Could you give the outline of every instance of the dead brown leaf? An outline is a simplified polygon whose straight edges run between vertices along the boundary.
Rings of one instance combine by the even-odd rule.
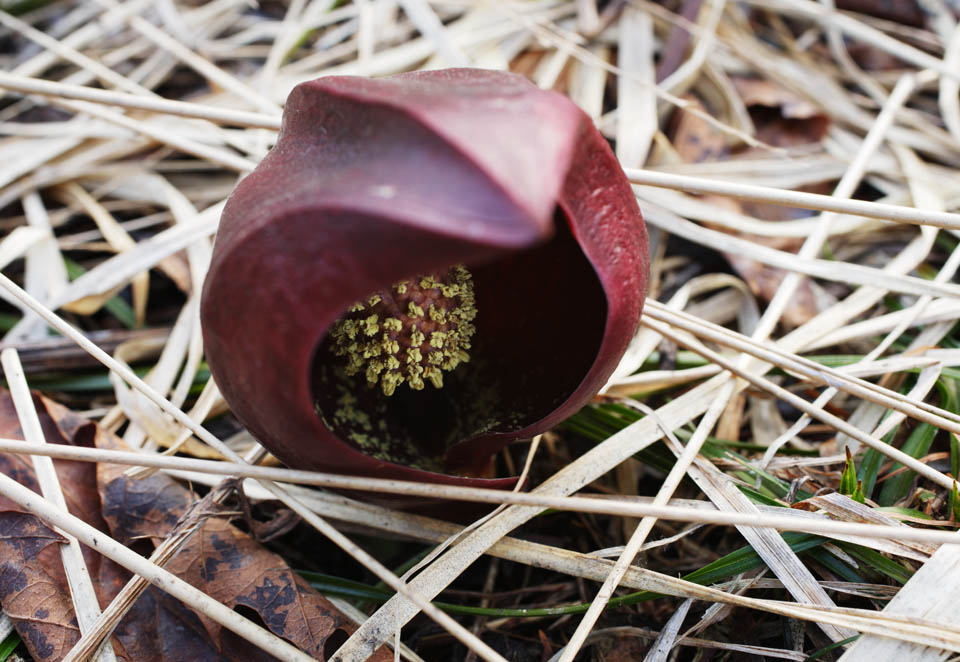
[[[603,662],[629,662],[642,659],[650,647],[650,644],[646,641],[630,635],[617,635],[608,643],[609,649],[601,653]]]
[[[764,79],[741,77],[733,77],[732,81],[736,90],[747,107],[764,106],[762,107],[778,108],[782,117],[792,119],[809,119],[824,115],[821,109],[808,101],[768,79]]]
[[[830,127],[830,118],[821,108],[770,80],[740,77],[734,77],[732,81],[743,101],[750,111],[756,130],[755,137],[763,142],[776,147],[789,148],[820,143]]]
[[[726,145],[726,136],[721,132],[716,130],[701,116],[678,108],[675,115],[671,141],[678,155],[683,163],[700,163],[717,161],[729,154]],[[706,110],[696,97],[687,95],[685,99],[690,103],[690,108],[702,112]]]
[[[782,117],[776,122],[758,123],[758,135],[762,140],[783,146],[804,136],[819,140],[825,130],[825,117],[802,105],[798,99],[783,89],[763,81],[743,81],[742,93],[746,102],[757,99],[774,107],[790,107],[790,112],[801,119],[786,119]],[[672,142],[680,158],[687,163],[714,162],[727,154],[726,137],[701,117],[684,110],[677,110],[672,133]],[[769,301],[777,291],[787,272],[739,255],[725,254],[725,258],[758,298]],[[762,203],[743,203],[728,197],[706,195],[701,198],[718,207],[768,220],[785,220],[798,216],[798,211]],[[811,279],[803,278],[795,295],[784,311],[782,319],[786,326],[795,327],[807,321],[819,311]],[[737,233],[753,242],[786,251],[797,251],[802,243],[799,239],[751,235]],[[691,106],[700,110],[705,110],[696,97],[688,96]],[[787,126],[807,126],[813,127],[787,134]],[[730,232],[726,227],[713,226],[717,230]]]
[[[210,516],[168,564],[167,569],[322,661],[354,629],[343,615],[279,557],[224,520]],[[61,659],[80,636],[57,546],[61,538],[37,518],[0,497],[0,603],[37,662],[51,662]],[[197,496],[161,473],[140,481],[124,475],[124,467],[57,460],[55,464],[70,512],[147,556],[158,542],[167,536]],[[170,662],[223,662],[242,659],[257,662],[273,659],[236,635],[159,590],[151,588],[144,592],[114,632],[111,640],[120,660]],[[122,441],[67,409],[39,396],[34,396],[47,442],[123,449]],[[130,579],[130,572],[85,547],[84,556],[103,608]],[[29,457],[0,453],[0,471],[39,492]],[[0,391],[0,437],[22,438],[11,399],[6,391]],[[391,655],[382,648],[374,659],[388,661]]]

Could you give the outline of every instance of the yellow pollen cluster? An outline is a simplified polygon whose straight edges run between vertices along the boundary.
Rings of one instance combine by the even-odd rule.
[[[377,292],[352,306],[331,328],[329,333],[333,355],[347,358],[346,375],[351,376],[363,373],[370,387],[379,384],[384,394],[390,397],[403,382],[415,390],[422,390],[427,380],[439,389],[443,384],[443,372],[452,370],[469,359],[470,340],[475,330],[472,323],[476,316],[475,298],[471,275],[464,266],[456,265],[443,274],[414,277],[395,284],[389,289]]]

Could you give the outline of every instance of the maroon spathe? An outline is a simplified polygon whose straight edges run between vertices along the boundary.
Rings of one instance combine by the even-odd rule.
[[[379,79],[328,76],[296,87],[287,101],[279,141],[257,169],[239,184],[225,207],[203,296],[202,317],[206,351],[212,373],[235,414],[268,449],[292,467],[437,482],[499,486],[507,482],[463,477],[484,473],[492,454],[511,440],[541,433],[585,405],[611,374],[636,330],[646,289],[649,262],[646,232],[631,189],[608,145],[586,116],[563,95],[539,90],[520,76],[485,70],[455,69],[405,74]],[[340,386],[325,378],[332,356],[323,345],[327,330],[351,304],[406,277],[439,272],[454,264],[465,264],[475,277],[478,316],[470,362],[452,372],[443,389],[428,388],[390,400],[391,425],[436,456],[450,474],[425,471],[367,456],[344,437],[327,416]]]

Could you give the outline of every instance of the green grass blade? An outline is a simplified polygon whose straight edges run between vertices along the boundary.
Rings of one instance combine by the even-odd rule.
[[[5,662],[11,655],[21,642],[18,632],[14,631],[5,638],[0,644],[0,662]]]
[[[956,477],[960,476],[960,442],[958,442],[957,435],[951,433],[949,436],[950,454],[951,470],[953,476]]]
[[[878,573],[888,577],[901,584],[906,583],[914,573],[902,565],[878,552],[872,549],[852,543],[838,541],[834,541],[834,544],[859,562],[862,568],[867,567]]]
[[[845,581],[859,583],[866,583],[865,579],[851,567],[848,563],[825,548],[818,548],[816,549],[811,549],[807,554],[830,571]]]
[[[856,470],[849,447],[845,448],[846,456],[846,461],[844,469],[841,475],[840,482],[838,489],[839,493],[848,496],[853,494],[857,487],[858,481],[856,474]]]
[[[858,640],[863,635],[857,634],[843,640],[832,643],[811,654],[803,660],[805,662],[814,662],[830,652],[844,647]]]
[[[763,561],[751,547],[745,546],[681,578],[702,585],[714,584],[763,565]],[[384,602],[393,595],[392,591],[355,581],[315,572],[297,571],[320,592],[327,595]],[[437,607],[452,613],[487,616],[497,618],[558,616],[585,613],[591,603],[578,603],[546,607],[518,608],[484,608],[453,604],[439,601],[434,603]],[[813,535],[794,532],[784,532],[783,537],[793,551],[799,553],[814,549],[823,543],[824,539]],[[666,596],[649,591],[642,591],[611,599],[607,608],[629,605]]]
[[[747,571],[761,566],[763,562],[752,547],[745,546],[720,558],[685,576],[684,579],[702,585],[710,585]],[[782,537],[796,554],[816,547],[825,542],[824,538],[809,534],[794,532],[782,532]]]
[[[864,453],[858,472],[858,477],[862,482],[862,491],[867,498],[872,498],[873,491],[876,484],[879,471],[884,462],[885,456],[879,452],[871,448]],[[898,428],[895,428],[883,437],[883,441],[889,444],[895,436]]]
[[[891,506],[908,496],[911,487],[916,477],[915,473],[911,471],[904,471],[899,474],[885,481],[878,500],[879,505],[886,506]],[[913,430],[902,447],[902,451],[915,458],[923,457],[928,453],[931,445],[938,431],[936,427],[927,423],[922,423]],[[901,469],[903,465],[897,463],[891,468],[891,472]]]
[[[11,330],[22,318],[18,315],[4,313],[0,313],[0,331],[5,332]]]

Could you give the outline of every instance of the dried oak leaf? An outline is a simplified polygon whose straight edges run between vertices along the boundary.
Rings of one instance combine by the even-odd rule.
[[[222,519],[207,518],[166,568],[220,601],[246,615],[318,659],[324,659],[353,628],[331,603],[317,593],[280,558]],[[35,517],[0,496],[0,603],[37,662],[61,660],[80,636],[58,550],[61,537]],[[168,477],[159,474],[140,481],[125,476],[121,466],[55,460],[55,464],[70,512],[145,555],[171,531],[197,496]],[[274,659],[162,591],[151,587],[144,592],[113,633],[112,642],[119,660],[169,662],[224,662],[241,659],[256,662]],[[121,440],[50,400],[34,396],[47,442],[124,450]],[[102,607],[110,602],[131,577],[128,571],[84,546],[84,556]],[[0,471],[39,492],[29,457],[0,453]],[[0,390],[0,437],[22,438],[13,404],[7,392]],[[389,660],[389,654],[383,649],[372,659]]]

